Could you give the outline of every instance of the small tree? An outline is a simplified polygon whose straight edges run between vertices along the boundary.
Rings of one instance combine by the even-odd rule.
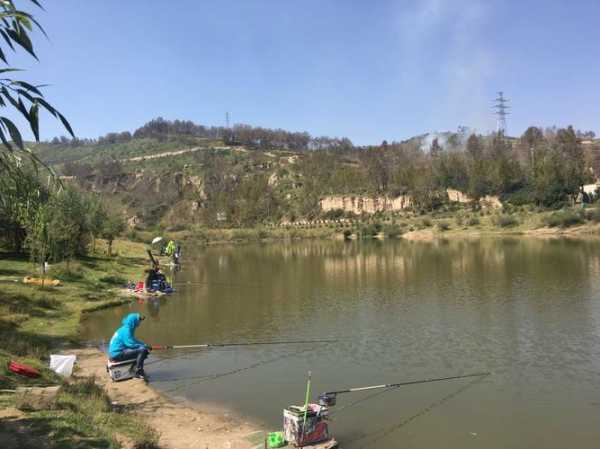
[[[29,250],[31,258],[34,264],[39,264],[42,273],[45,273],[45,263],[48,256],[50,243],[50,236],[48,231],[50,218],[49,207],[45,204],[39,206],[33,215],[26,224],[27,237],[25,242],[26,246]]]
[[[108,244],[108,255],[112,257],[112,245],[115,238],[121,234],[125,229],[125,223],[122,217],[118,215],[108,215],[105,220],[102,229],[102,237],[106,239]]]
[[[95,198],[89,201],[86,216],[87,214],[88,221],[87,226],[89,230],[92,240],[92,251],[95,252],[96,246],[96,241],[97,237],[101,236],[107,219],[107,214],[102,204],[98,199]]]
[[[50,207],[51,219],[49,223],[49,229],[51,256],[54,261],[69,260],[76,255],[82,255],[86,253],[89,240],[89,230],[86,216],[87,208],[86,200],[81,194],[72,189],[68,189],[53,196],[50,200],[49,207]]]

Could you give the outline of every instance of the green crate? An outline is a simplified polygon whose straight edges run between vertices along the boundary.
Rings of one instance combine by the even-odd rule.
[[[285,441],[283,432],[270,432],[267,436],[267,448],[270,449],[274,449],[283,447],[287,445],[287,442]]]

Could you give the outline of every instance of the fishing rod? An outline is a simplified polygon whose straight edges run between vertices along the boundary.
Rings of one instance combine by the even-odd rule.
[[[316,343],[334,343],[339,341],[336,339],[319,339],[315,340],[298,340],[276,341],[243,342],[225,343],[209,343],[203,344],[181,345],[151,345],[152,350],[162,350],[185,349],[202,349],[216,347],[229,347],[244,346],[267,345],[303,344]]]
[[[223,286],[233,288],[262,288],[265,287],[261,285],[245,284],[241,284],[221,282],[203,282],[181,281],[177,281],[172,284],[175,286],[193,286],[198,285],[219,286]]]
[[[322,393],[319,397],[319,401],[321,405],[332,406],[336,405],[336,395],[354,392],[359,392],[382,389],[388,389],[397,388],[403,386],[429,383],[476,377],[484,377],[490,375],[492,372],[482,372],[480,373],[476,373],[438,378],[432,378],[389,384],[375,385],[371,386],[350,388],[342,390],[333,391]]]

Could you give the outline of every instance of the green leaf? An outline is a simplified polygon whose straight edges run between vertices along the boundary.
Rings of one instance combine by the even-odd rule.
[[[37,102],[31,106],[29,113],[29,121],[31,129],[35,137],[36,141],[40,142],[39,141],[39,106]]]
[[[21,95],[26,98],[31,102],[33,102],[39,97],[34,97],[27,91],[25,89],[17,88],[18,89],[14,89],[19,93],[17,94]]]
[[[41,91],[36,87],[26,82],[22,81],[13,81],[12,84],[15,85],[21,86],[30,91],[40,96],[42,96],[43,95]]]
[[[14,150],[14,149],[10,143],[6,138],[2,129],[1,127],[0,130],[0,139],[6,148],[11,152],[15,151]]]
[[[31,32],[32,30],[32,23],[30,19],[26,17],[22,16],[20,16],[19,19],[20,23]]]
[[[39,102],[46,110],[56,117],[57,117],[57,112],[55,108],[53,107],[46,101],[42,98],[36,98],[35,101]]]
[[[33,3],[40,8],[40,9],[45,10],[41,4],[38,0],[29,0]]]
[[[23,103],[19,97],[19,101],[16,101],[10,94],[8,90],[4,87],[0,88],[0,92],[4,97],[8,99],[11,104],[26,118],[28,118],[28,112]]]
[[[66,119],[60,112],[56,111],[60,120],[65,128],[66,128],[70,135],[74,138],[75,136],[74,132],[70,124]]]
[[[20,132],[16,126],[12,121],[5,117],[0,117],[0,121],[6,126],[13,142],[22,150],[24,150],[24,146]]]
[[[14,46],[12,42],[12,41],[4,30],[0,29],[0,33],[11,49],[14,50]]]
[[[13,41],[17,43],[29,53],[37,60],[39,60],[33,49],[33,46],[26,31],[22,26],[18,26],[18,31],[11,29],[7,29],[6,31]]]

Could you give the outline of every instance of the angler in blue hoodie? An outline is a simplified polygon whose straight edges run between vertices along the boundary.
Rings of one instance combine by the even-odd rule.
[[[145,379],[144,366],[144,362],[148,355],[151,348],[143,342],[135,338],[135,330],[144,318],[138,313],[129,313],[122,321],[122,325],[114,334],[110,341],[108,354],[112,361],[120,361],[132,359],[136,358],[136,372],[135,377]]]

